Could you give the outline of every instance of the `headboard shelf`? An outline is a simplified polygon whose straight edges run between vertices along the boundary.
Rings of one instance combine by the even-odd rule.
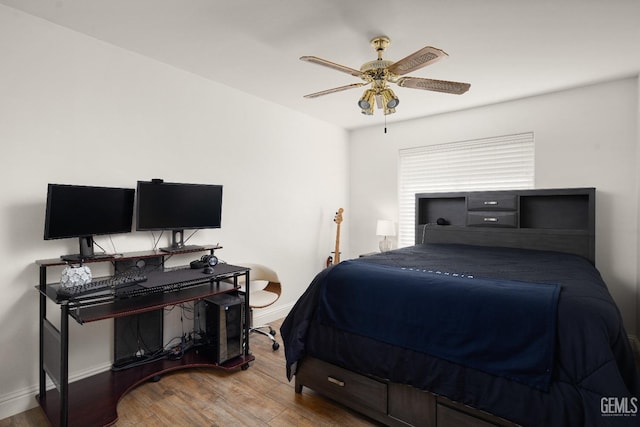
[[[534,195],[520,197],[520,219],[522,228],[529,228],[538,229],[542,228],[555,229],[567,229],[588,230],[589,226],[589,196],[586,194],[569,195]]]
[[[415,243],[458,243],[491,246],[499,246],[568,252],[582,256],[595,263],[595,188],[568,188],[566,189],[514,190],[438,193],[424,193],[416,194],[416,231]],[[448,225],[437,225],[444,222]]]

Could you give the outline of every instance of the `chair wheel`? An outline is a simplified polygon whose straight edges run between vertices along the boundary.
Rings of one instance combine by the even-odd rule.
[[[279,343],[275,342],[272,344],[272,348],[274,351],[279,349],[280,346]]]
[[[276,331],[274,329],[270,328],[269,334],[275,337],[276,335]]]

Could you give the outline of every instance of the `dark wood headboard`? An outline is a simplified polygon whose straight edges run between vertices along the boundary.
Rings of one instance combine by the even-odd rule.
[[[595,188],[570,188],[565,189],[482,191],[470,192],[431,193],[416,194],[416,212],[415,243],[457,243],[488,246],[496,246],[558,251],[581,255],[595,264]]]

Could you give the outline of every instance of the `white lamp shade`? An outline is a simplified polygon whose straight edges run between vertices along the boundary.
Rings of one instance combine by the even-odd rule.
[[[376,231],[376,235],[381,236],[394,236],[396,235],[394,222],[390,220],[378,220],[377,223]]]

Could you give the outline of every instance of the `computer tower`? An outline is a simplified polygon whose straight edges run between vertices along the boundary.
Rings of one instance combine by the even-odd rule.
[[[235,294],[220,294],[204,299],[206,322],[206,337],[205,350],[212,358],[214,362],[220,364],[235,357],[242,355],[243,351],[243,332],[244,310],[244,299]]]

